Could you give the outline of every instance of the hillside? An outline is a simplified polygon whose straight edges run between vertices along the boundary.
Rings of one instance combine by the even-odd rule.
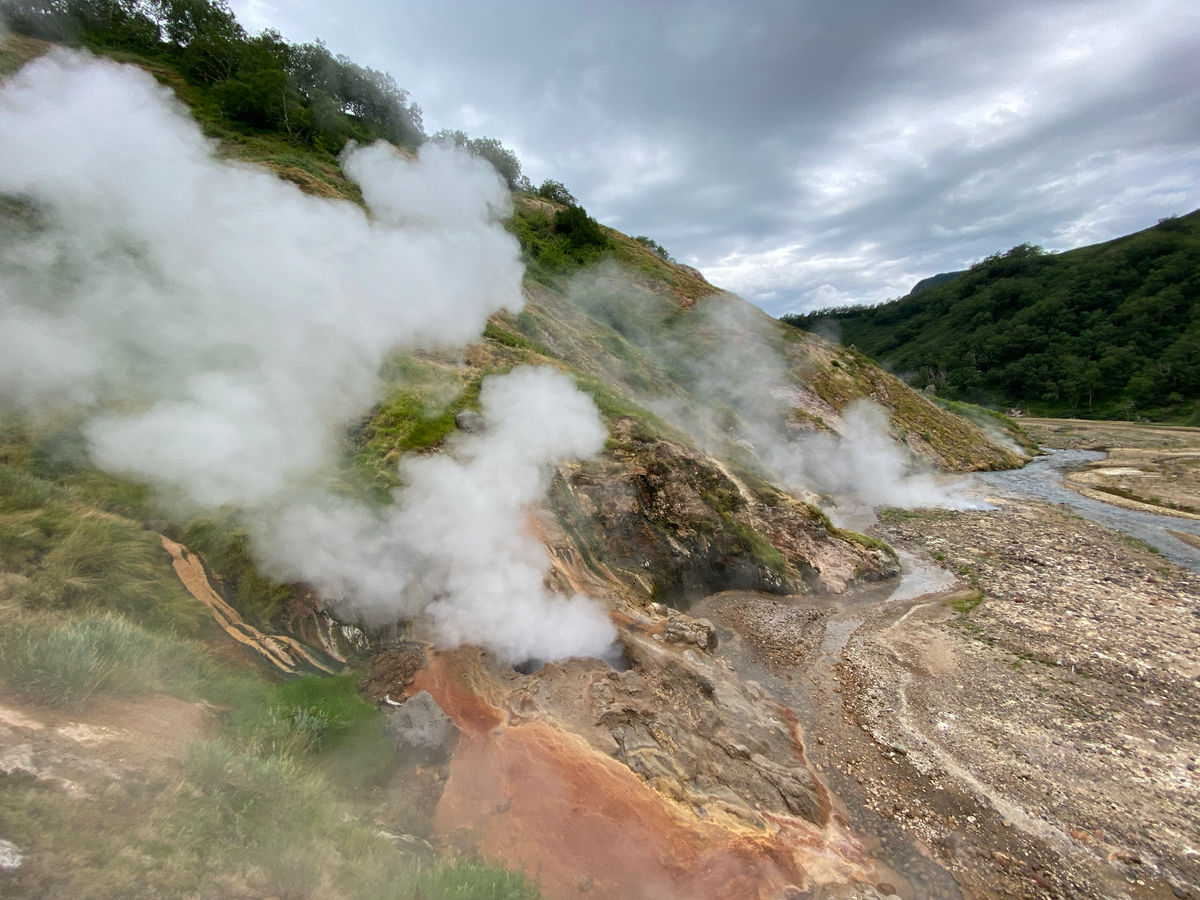
[[[897,574],[897,555],[884,543],[831,522],[861,503],[907,505],[948,499],[923,469],[970,471],[1018,464],[1008,439],[946,412],[857,353],[784,326],[638,241],[594,222],[581,207],[505,186],[486,168],[449,151],[376,148],[335,156],[312,133],[294,138],[227,118],[170,55],[114,54],[144,74],[56,52],[34,76],[19,66],[53,48],[27,35],[4,41],[3,60],[26,95],[7,95],[9,121],[37,122],[60,102],[94,140],[60,140],[25,151],[27,129],[0,126],[7,188],[0,203],[6,351],[0,462],[0,846],[5,896],[535,896],[587,891],[616,898],[658,883],[684,897],[768,895],[791,886],[880,881],[873,862],[831,807],[790,712],[717,656],[714,625],[685,611],[722,590],[819,599],[841,596]],[[216,156],[165,100],[165,84],[218,142]],[[130,91],[128,107],[106,107],[111,92]]]
[[[1058,254],[1048,254],[1026,244],[988,258],[947,283],[923,283],[908,296],[874,307],[844,307],[784,318],[798,328],[814,328],[826,319],[837,323],[842,339],[920,388],[933,384],[940,396],[1004,408],[1018,407],[1035,414],[1095,418],[1147,418],[1164,421],[1200,423],[1200,236],[1200,212],[1193,212],[1119,239]]]

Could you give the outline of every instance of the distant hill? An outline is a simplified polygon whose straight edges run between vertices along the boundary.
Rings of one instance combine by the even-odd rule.
[[[909,296],[943,285],[965,274],[967,270],[960,270],[954,272],[942,273],[923,279],[915,284],[909,292]]]
[[[964,273],[949,273],[920,281],[907,297],[872,307],[839,307],[783,319],[804,330],[830,320],[837,322],[843,339],[921,389],[931,384],[942,396],[1002,407],[1020,407],[1039,414],[1103,418],[1135,418],[1200,423],[1200,214],[1199,210],[1116,240],[1059,254],[1024,244],[981,261]]]

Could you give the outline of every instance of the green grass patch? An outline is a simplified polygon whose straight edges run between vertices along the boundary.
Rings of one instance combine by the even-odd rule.
[[[542,895],[537,886],[525,875],[482,860],[472,859],[460,859],[444,862],[419,874],[415,888],[415,896],[427,900],[536,900]]]
[[[362,474],[375,489],[382,492],[380,499],[388,501],[387,491],[399,485],[398,464],[403,454],[431,450],[441,445],[448,436],[456,431],[456,416],[460,411],[478,408],[483,373],[475,373],[464,383],[455,377],[453,385],[448,384],[444,376],[439,382],[428,377],[415,382],[402,375],[396,379],[404,386],[390,394],[376,409],[355,438],[354,470]]]
[[[14,626],[10,623],[0,638],[0,673],[13,693],[38,704],[78,710],[97,692],[138,693],[169,690],[194,691],[200,676],[200,645],[150,631],[112,614],[76,618],[55,622],[27,622]]]
[[[601,414],[610,426],[620,419],[629,419],[632,423],[631,436],[633,440],[647,442],[663,439],[673,440],[690,445],[691,441],[661,418],[630,400],[605,381],[585,373],[575,373],[576,385],[593,398]]]
[[[781,574],[786,568],[786,560],[783,554],[765,537],[755,530],[725,517],[732,529],[749,549],[753,558],[763,566]]]
[[[919,511],[910,510],[899,508],[884,508],[877,511],[877,516],[880,522],[884,524],[896,524],[911,520],[922,518],[926,514]]]
[[[979,605],[985,598],[984,592],[977,590],[976,589],[956,597],[952,601],[952,608],[961,615],[965,615],[969,613]]]
[[[31,609],[72,610],[82,612],[115,611],[145,623],[150,627],[187,636],[200,636],[210,632],[211,622],[207,611],[185,591],[175,575],[157,535],[123,519],[90,512],[69,504],[51,503],[41,509],[18,516],[0,516],[0,558],[8,564],[19,563],[29,580],[14,592],[20,601]]]
[[[869,550],[877,550],[882,551],[894,557],[895,551],[886,542],[852,530],[834,527],[830,529],[831,535],[840,539],[857,545]]]
[[[1017,445],[1027,454],[1035,455],[1040,452],[1038,445],[1024,430],[1016,420],[988,407],[963,401],[953,400],[933,395],[932,401],[942,408],[966,419],[987,431],[994,432],[998,430],[1003,436]]]
[[[522,350],[532,354],[554,359],[555,355],[547,348],[522,334],[516,333],[497,324],[494,319],[489,321],[484,330],[484,337],[509,348]]]

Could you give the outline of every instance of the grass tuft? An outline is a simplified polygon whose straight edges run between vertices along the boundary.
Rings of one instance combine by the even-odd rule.
[[[150,632],[118,616],[109,614],[77,618],[54,624],[31,622],[8,628],[0,639],[0,674],[13,692],[33,702],[57,708],[81,709],[98,690],[120,693],[154,692],[195,682],[199,659],[198,647],[188,641]]]

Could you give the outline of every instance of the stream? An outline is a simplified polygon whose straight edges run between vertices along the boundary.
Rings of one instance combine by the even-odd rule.
[[[1091,521],[1139,539],[1152,546],[1173,562],[1200,573],[1200,550],[1189,545],[1170,534],[1171,530],[1200,536],[1200,520],[1130,509],[1086,497],[1063,484],[1063,475],[1086,464],[1105,459],[1107,454],[1097,451],[1075,450],[1052,450],[1020,469],[973,474],[972,481],[993,491],[1021,494],[1065,505]]]
[[[926,854],[910,834],[877,808],[870,774],[887,770],[858,765],[858,761],[879,757],[882,749],[844,714],[836,670],[853,635],[869,618],[876,623],[897,617],[920,604],[942,601],[959,587],[955,576],[935,563],[901,551],[902,574],[898,579],[838,596],[792,598],[797,606],[820,610],[822,636],[793,677],[768,668],[749,640],[729,625],[722,612],[732,604],[776,603],[787,598],[735,591],[708,598],[690,612],[710,617],[718,627],[723,652],[743,677],[757,680],[794,711],[804,735],[805,752],[814,769],[834,795],[834,808],[865,841],[870,852],[905,897],[961,898],[959,886],[946,868]],[[1064,473],[1107,456],[1099,452],[1062,450],[1037,458],[1022,469],[973,475],[966,488],[980,500],[987,494],[1027,496],[1067,506],[1089,520],[1146,542],[1176,563],[1200,572],[1200,551],[1169,534],[1170,530],[1200,535],[1200,521],[1124,508],[1086,497],[1063,485]]]

